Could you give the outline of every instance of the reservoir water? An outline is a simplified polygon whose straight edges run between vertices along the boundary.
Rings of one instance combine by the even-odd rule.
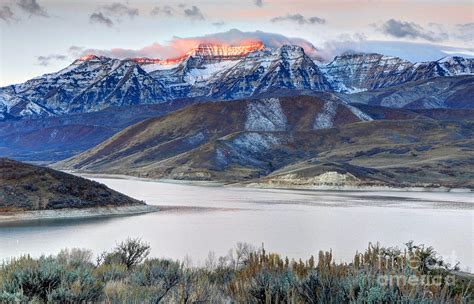
[[[366,249],[369,242],[378,242],[386,246],[401,246],[410,240],[432,246],[449,263],[461,262],[461,269],[470,271],[474,270],[474,193],[414,192],[380,191],[351,191],[276,190],[215,186],[202,186],[128,179],[97,178],[91,178],[123,193],[153,205],[187,207],[140,215],[91,219],[45,220],[17,223],[0,223],[0,260],[28,253],[37,256],[44,254],[55,254],[64,248],[87,248],[97,254],[114,247],[115,243],[130,237],[140,237],[152,245],[152,256],[191,260],[194,265],[202,265],[211,250],[218,256],[223,256],[239,242],[246,242],[258,246],[264,245],[265,249],[294,258],[307,258],[321,250],[332,250],[337,261],[350,261],[356,252]]]

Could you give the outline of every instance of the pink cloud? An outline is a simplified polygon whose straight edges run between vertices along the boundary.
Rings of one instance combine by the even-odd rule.
[[[87,49],[83,51],[82,55],[89,54],[101,55],[116,58],[126,58],[143,57],[165,59],[179,57],[185,54],[190,50],[202,43],[211,43],[229,45],[238,45],[250,42],[260,41],[264,43],[265,47],[272,48],[277,48],[283,45],[288,44],[298,45],[304,48],[307,54],[314,57],[318,57],[318,50],[308,41],[298,38],[290,38],[279,34],[260,32],[262,31],[248,32],[244,32],[234,29],[229,31],[225,32],[196,37],[183,38],[175,37],[167,44],[154,43],[143,48],[139,49],[131,49],[115,48],[103,50],[104,49]]]

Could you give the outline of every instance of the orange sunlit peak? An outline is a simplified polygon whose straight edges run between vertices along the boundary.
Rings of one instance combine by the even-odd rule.
[[[81,61],[88,61],[93,60],[99,58],[95,55],[93,54],[89,54],[87,55],[82,56],[78,59]]]
[[[264,46],[263,42],[255,40],[249,40],[243,41],[236,45],[213,41],[211,42],[194,42],[191,48],[189,45],[185,48],[182,55],[175,57],[165,59],[142,57],[129,58],[139,64],[145,65],[149,64],[172,65],[177,64],[192,56],[199,56],[218,59],[233,59],[245,56],[255,51],[262,50]],[[81,60],[90,60],[94,58],[94,54],[81,57]]]
[[[200,43],[194,48],[187,52],[187,55],[194,56],[192,55],[214,56],[221,57],[219,56],[225,57],[244,56],[250,53],[264,48],[263,42],[259,41],[243,41],[237,45],[233,45],[222,43],[214,43],[216,42],[208,43]]]

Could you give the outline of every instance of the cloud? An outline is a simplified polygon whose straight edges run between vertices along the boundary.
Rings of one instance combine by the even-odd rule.
[[[5,5],[1,7],[0,8],[0,19],[8,23],[13,20],[15,19],[14,14],[9,6]]]
[[[49,16],[45,9],[41,6],[39,4],[36,0],[19,0],[17,3],[18,7],[19,7],[24,11],[31,15],[29,16],[34,16],[49,17]]]
[[[187,17],[193,20],[203,20],[205,19],[203,14],[199,8],[193,5],[191,8],[186,8],[184,9],[184,13],[185,17]]]
[[[466,23],[464,24],[457,24],[456,27],[456,32],[454,35],[459,39],[463,41],[469,42],[472,44],[474,41],[474,23]]]
[[[397,38],[423,39],[431,42],[444,40],[448,39],[448,34],[444,32],[440,31],[439,25],[432,24],[433,31],[425,28],[418,24],[413,22],[407,22],[393,19],[389,19],[380,25],[374,25],[377,30],[389,36]]]
[[[463,24],[457,24],[456,27],[461,30],[465,30],[470,32],[472,35],[472,33],[474,30],[474,23],[467,23]]]
[[[76,46],[72,45],[74,46],[69,47],[68,52],[68,54],[74,58],[80,57],[84,50],[84,47]]]
[[[262,7],[263,5],[263,0],[254,0],[254,4],[259,7]]]
[[[285,16],[280,16],[272,18],[270,21],[274,23],[281,22],[287,22],[287,21],[291,22],[295,22],[299,24],[299,25],[314,24],[325,24],[326,20],[325,19],[314,16],[309,18],[307,18],[302,15],[298,13],[296,14],[288,14]]]
[[[155,16],[175,17],[176,16],[187,18],[194,21],[201,21],[205,20],[204,14],[198,7],[193,5],[193,6],[188,7],[185,3],[181,3],[173,6],[169,5],[157,6],[153,7],[151,11],[150,10],[150,15]]]
[[[235,45],[257,41],[262,41],[267,48],[277,48],[288,44],[297,45],[303,47],[306,53],[314,58],[318,58],[319,54],[318,50],[311,43],[304,39],[287,37],[279,34],[269,33],[260,31],[250,32],[243,32],[236,29],[233,29],[228,31],[219,33],[202,36],[185,38],[175,37],[166,44],[155,43],[140,49],[124,49],[120,48],[106,49],[84,49],[80,55],[91,54],[101,55],[116,58],[131,58],[136,57],[163,58],[173,58],[181,56],[201,43],[217,43],[231,45]]]
[[[114,23],[113,22],[110,18],[106,17],[102,12],[96,12],[92,14],[91,14],[89,18],[90,23],[94,23],[101,24],[105,25],[109,27],[112,27]]]
[[[150,14],[153,16],[159,15],[172,16],[175,14],[175,9],[168,5],[161,6],[163,7],[156,6],[151,10]]]
[[[139,15],[139,13],[138,9],[130,7],[124,4],[117,2],[110,3],[112,4],[102,6],[101,8],[108,14],[120,17],[121,16],[127,16],[131,18],[135,17]]]
[[[377,53],[386,55],[399,57],[412,62],[431,61],[436,60],[449,55],[474,57],[474,48],[465,48],[449,47],[442,45],[424,42],[387,41],[382,41],[368,40],[364,34],[357,34],[351,35],[345,34],[335,38],[334,40],[326,42],[319,51],[322,57],[327,61],[331,61],[336,56],[341,54],[350,52],[355,53]]]
[[[353,34],[344,33],[339,35],[332,40],[327,41],[324,43],[319,51],[320,56],[321,56],[323,61],[331,61],[334,57],[343,53],[352,52],[362,52],[357,47],[367,40],[366,34],[361,33],[357,33]]]
[[[37,58],[38,64],[42,66],[46,66],[50,65],[51,61],[63,61],[67,59],[67,56],[63,55],[53,54],[52,55],[42,56],[38,56]]]
[[[212,25],[217,27],[221,27],[225,25],[225,22],[221,21],[217,22],[212,23]]]

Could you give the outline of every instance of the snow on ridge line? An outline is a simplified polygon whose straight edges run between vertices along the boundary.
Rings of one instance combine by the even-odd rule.
[[[356,116],[361,120],[364,121],[372,121],[373,119],[373,118],[359,109],[351,105],[345,104],[346,107]]]

